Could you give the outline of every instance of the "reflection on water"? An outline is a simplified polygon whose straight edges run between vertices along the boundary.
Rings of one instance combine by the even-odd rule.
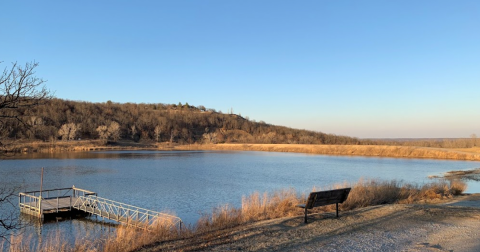
[[[40,175],[41,167],[45,167],[43,189],[64,188],[74,186],[96,192],[101,197],[156,211],[166,211],[177,214],[185,223],[194,223],[202,213],[209,212],[213,207],[227,203],[237,206],[241,205],[241,197],[257,191],[263,192],[287,188],[294,188],[301,192],[309,192],[313,187],[324,188],[335,183],[348,182],[355,182],[362,178],[394,179],[414,183],[427,183],[429,175],[439,175],[450,170],[464,170],[480,167],[480,162],[434,160],[328,156],[292,153],[210,151],[106,151],[96,152],[41,153],[23,154],[11,159],[0,161],[0,184],[19,187],[23,190],[38,190],[40,186]],[[101,226],[99,230],[107,228],[89,221],[76,219],[69,221],[48,222],[34,230],[35,225],[31,225],[31,232],[45,234],[60,230],[73,236],[84,228]],[[479,183],[470,180],[468,192],[480,192]]]
[[[467,176],[463,179],[467,181],[470,180],[478,182],[480,182],[480,174],[474,174]]]
[[[8,158],[10,160],[33,159],[112,159],[127,158],[129,159],[134,158],[138,158],[142,159],[175,156],[184,155],[192,155],[199,151],[93,151],[89,152],[71,152],[49,153],[19,153],[15,155]]]

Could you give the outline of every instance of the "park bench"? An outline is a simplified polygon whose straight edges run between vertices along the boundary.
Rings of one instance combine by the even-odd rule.
[[[341,189],[337,189],[327,191],[311,192],[309,196],[306,204],[297,205],[297,207],[305,208],[305,223],[307,223],[307,219],[308,209],[311,209],[315,207],[324,206],[332,204],[336,204],[336,217],[338,217],[338,204],[344,202],[347,198],[351,188],[345,188]]]

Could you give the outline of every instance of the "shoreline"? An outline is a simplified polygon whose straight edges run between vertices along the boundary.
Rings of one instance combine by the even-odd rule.
[[[160,242],[144,246],[136,251],[146,252],[165,251],[369,251],[373,250],[384,251],[477,251],[480,246],[480,234],[478,230],[480,226],[480,193],[455,197],[451,199],[425,204],[389,204],[365,207],[347,211],[341,211],[338,219],[333,212],[311,214],[311,221],[307,224],[303,224],[303,216],[286,217],[250,223],[236,227],[212,232],[189,238]]]
[[[301,144],[246,144],[242,143],[234,144],[230,143],[218,144],[198,144],[182,145],[167,143],[155,143],[151,142],[139,143],[134,143],[133,141],[105,144],[97,140],[84,140],[80,141],[49,143],[38,142],[17,144],[13,149],[17,153],[52,153],[75,152],[129,150],[133,151],[138,150],[165,151],[210,150],[253,151],[278,152],[304,153],[311,154],[349,156],[378,157],[435,159],[449,160],[480,161],[480,148],[476,147],[469,149],[439,148],[407,146],[369,145],[323,145]]]

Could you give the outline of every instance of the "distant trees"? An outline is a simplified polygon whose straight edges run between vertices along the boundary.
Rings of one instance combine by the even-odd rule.
[[[29,108],[22,109],[21,113],[29,118],[29,124],[34,126],[35,130],[29,133],[26,126],[11,122],[7,126],[11,128],[8,137],[14,139],[38,139],[55,141],[56,137],[66,140],[75,138],[90,139],[101,139],[105,142],[126,139],[179,143],[183,144],[208,142],[219,143],[276,143],[333,144],[337,143],[348,144],[360,144],[359,139],[310,131],[293,129],[285,127],[272,125],[264,122],[258,123],[234,114],[217,113],[212,109],[207,109],[202,106],[197,107],[185,104],[138,104],[128,103],[122,104],[113,102],[99,103],[80,102],[57,99],[50,99],[45,104]],[[74,132],[71,127],[66,127],[74,121],[76,128]],[[210,128],[208,132],[204,132],[206,128]],[[184,109],[179,109],[180,105]]]
[[[5,120],[1,122],[7,139],[35,139],[56,141],[57,137],[66,140],[75,138],[90,139],[95,139],[99,138],[105,141],[118,141],[122,139],[178,143],[182,144],[199,143],[269,143],[308,144],[335,144],[364,145],[373,144],[390,145],[459,148],[465,148],[479,145],[477,135],[459,139],[450,139],[407,141],[394,141],[359,139],[351,137],[312,131],[295,129],[269,124],[263,121],[256,122],[235,114],[226,114],[218,113],[211,109],[203,110],[202,106],[195,107],[190,105],[181,105],[184,109],[180,110],[178,104],[135,104],[129,103],[123,104],[111,102],[101,103],[78,102],[56,99],[50,99],[37,106],[19,108],[16,112],[25,123],[20,123],[17,119]],[[77,130],[73,131],[63,127],[74,122]]]

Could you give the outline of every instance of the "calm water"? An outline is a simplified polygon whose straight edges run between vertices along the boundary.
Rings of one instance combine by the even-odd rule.
[[[18,159],[0,160],[0,183],[9,186],[22,186],[24,190],[38,190],[40,186],[40,177],[41,167],[45,168],[43,189],[68,187],[74,186],[98,192],[98,196],[153,210],[160,211],[168,210],[174,212],[187,223],[194,223],[202,212],[209,212],[213,207],[227,203],[239,206],[242,195],[247,195],[255,191],[263,192],[292,187],[301,192],[309,192],[313,186],[322,187],[341,182],[354,182],[362,178],[394,179],[417,183],[430,182],[429,175],[439,175],[447,171],[480,168],[480,162],[434,160],[328,156],[291,153],[190,151],[172,152],[146,151],[118,151],[114,152],[102,152],[24,155]],[[47,224],[37,228],[37,232],[62,228],[74,233],[79,226],[86,225],[85,221],[77,220],[60,223]],[[480,192],[480,185],[470,182],[468,192]]]

